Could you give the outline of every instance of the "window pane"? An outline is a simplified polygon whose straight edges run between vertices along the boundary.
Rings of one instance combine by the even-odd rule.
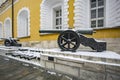
[[[96,21],[91,21],[91,26],[92,28],[96,27]]]
[[[61,29],[61,26],[56,26],[56,29]]]
[[[98,27],[103,27],[104,21],[105,20],[98,20]]]
[[[91,8],[95,8],[96,7],[96,3],[91,3]]]
[[[56,17],[59,17],[59,11],[56,11]]]
[[[96,0],[91,0],[91,3],[96,2]]]
[[[100,8],[99,10],[98,8],[98,17],[104,17],[104,8]]]
[[[60,18],[60,24],[62,24],[62,18]]]
[[[59,19],[56,19],[56,25],[59,25]]]
[[[96,10],[92,10],[91,13],[91,18],[93,18],[91,19],[96,18]]]
[[[103,6],[104,4],[104,0],[98,0],[98,6]]]
[[[62,10],[60,8],[60,16],[62,16]]]
[[[91,0],[91,8],[97,7],[96,6],[96,0]]]

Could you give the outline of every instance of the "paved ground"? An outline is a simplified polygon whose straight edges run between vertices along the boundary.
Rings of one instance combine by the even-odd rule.
[[[24,64],[26,63],[18,62],[18,61],[6,58],[7,57],[0,56],[0,80],[71,80],[62,75],[60,76],[52,75],[48,73],[45,72],[45,70],[39,68],[32,65]]]

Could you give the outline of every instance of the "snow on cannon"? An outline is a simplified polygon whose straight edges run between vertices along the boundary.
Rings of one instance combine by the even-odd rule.
[[[22,45],[17,42],[18,40],[14,38],[8,37],[10,38],[0,38],[4,40],[4,45],[7,46],[16,46],[21,47]]]
[[[60,34],[57,41],[58,43],[58,45],[62,51],[70,51],[75,52],[78,48],[80,45],[81,44],[85,46],[87,46],[93,49],[94,50],[98,51],[96,52],[101,52],[106,50],[106,42],[96,40],[93,38],[88,38],[82,34],[89,34],[91,35],[95,32],[91,29],[89,30],[74,30],[70,29],[72,30],[41,30],[38,32],[43,33],[60,33]]]

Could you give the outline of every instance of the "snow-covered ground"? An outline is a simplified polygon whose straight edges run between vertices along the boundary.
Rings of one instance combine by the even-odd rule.
[[[53,49],[41,49],[37,48],[21,47],[20,48],[18,47],[19,48],[13,47],[0,47],[0,50],[15,50],[13,55],[18,54],[20,55],[18,56],[23,56],[25,59],[26,55],[28,58],[32,56],[32,57],[39,58],[42,56],[51,56],[57,58],[62,58],[75,61],[79,61],[92,63],[99,64],[107,65],[120,66],[120,63],[113,63],[115,62],[113,61],[112,63],[110,62],[99,61],[98,59],[98,61],[90,60],[83,58],[78,57],[78,58],[74,56],[84,56],[96,58],[102,58],[106,59],[117,60],[120,62],[120,55],[114,52],[110,51],[98,52],[82,51],[71,52],[67,51],[61,51],[61,50],[57,48]],[[23,58],[14,57],[9,55],[6,55],[9,57],[13,59],[14,59],[24,62],[33,64],[41,66],[40,61],[38,63],[37,59],[36,61],[29,60],[31,61],[27,60],[23,59]]]
[[[96,52],[82,51],[71,52],[67,51],[60,51],[62,50],[55,48],[57,49],[44,49],[45,52],[50,52],[64,54],[69,54],[78,55],[87,56],[101,58],[105,58],[112,59],[116,59],[120,60],[120,55],[114,52],[110,51]]]

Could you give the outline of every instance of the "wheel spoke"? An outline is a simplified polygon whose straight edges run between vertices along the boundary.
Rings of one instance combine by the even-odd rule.
[[[74,37],[70,40],[72,41],[76,39],[76,37]]]
[[[64,46],[69,43],[67,42],[64,43],[60,45],[63,46]]]
[[[62,36],[61,38],[66,41],[68,40],[66,38]]]
[[[75,45],[72,41],[70,44],[73,44],[71,45],[76,46],[76,43]]]
[[[68,39],[70,39],[70,33],[68,33]]]
[[[70,43],[68,43],[68,49],[70,49]]]

